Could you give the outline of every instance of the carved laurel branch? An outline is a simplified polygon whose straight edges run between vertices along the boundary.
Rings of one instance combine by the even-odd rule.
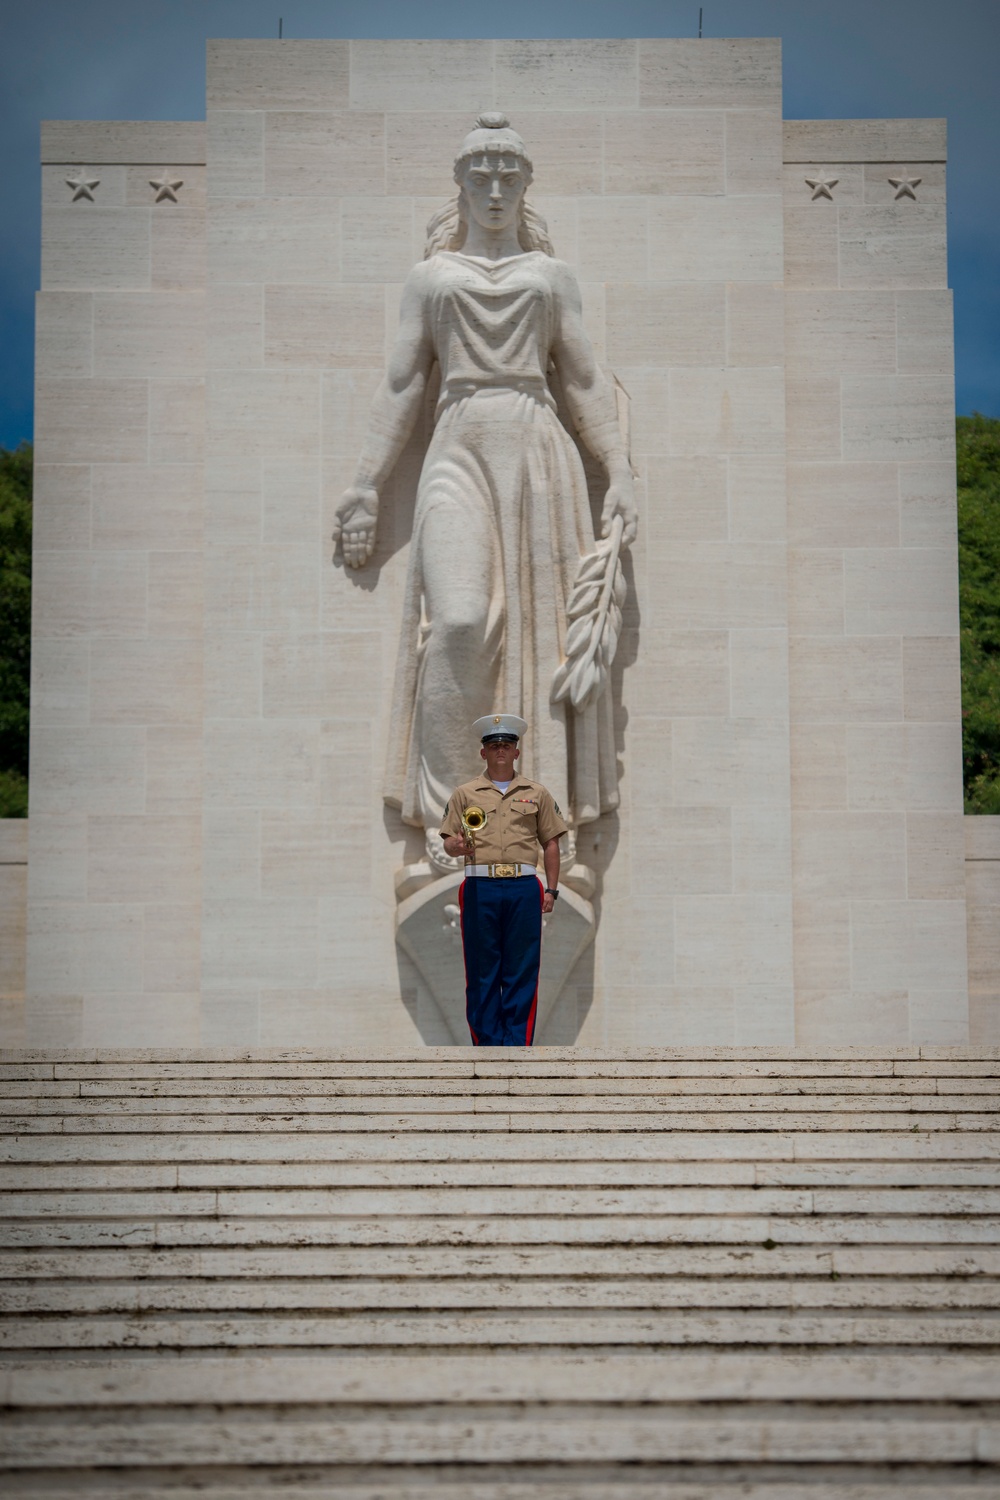
[[[596,550],[581,560],[567,607],[567,615],[570,623],[565,644],[565,659],[554,675],[550,697],[554,703],[568,698],[576,712],[582,712],[599,698],[606,687],[621,631],[623,605],[626,595],[626,585],[620,559],[623,519],[616,515],[609,538],[598,543]]]

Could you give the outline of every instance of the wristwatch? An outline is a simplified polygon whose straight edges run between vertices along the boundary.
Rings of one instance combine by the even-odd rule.
[[[554,900],[558,899],[559,893],[558,889],[556,889],[545,887],[545,893],[551,895]]]

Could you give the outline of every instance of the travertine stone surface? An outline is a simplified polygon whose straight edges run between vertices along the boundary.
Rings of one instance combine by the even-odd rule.
[[[661,107],[735,110],[763,110],[781,115],[781,43],[772,39],[717,39],[707,47],[698,39],[642,39],[638,44],[639,59],[640,105],[645,108]]]
[[[785,163],[812,163],[820,161],[872,164],[924,161],[944,163],[947,155],[947,122],[942,119],[874,120],[790,120],[783,123],[783,154]]]
[[[287,39],[278,49],[266,40],[243,40],[209,41],[207,46],[208,70],[207,109],[252,110],[343,109],[348,105],[350,43],[345,41]]]
[[[201,819],[203,490],[205,137],[203,125],[54,122],[43,130],[43,278],[39,310],[33,708],[32,825],[34,845],[29,917],[27,1039],[60,1032],[89,1040],[153,1036],[176,1043],[198,1032]],[[75,198],[66,178],[96,180],[91,198]],[[85,175],[68,164],[86,162]]]
[[[28,862],[28,822],[23,819],[2,819],[0,823],[0,1046],[23,1046]]]
[[[993,817],[970,817],[965,820],[965,862],[968,920],[970,1035],[978,1045],[996,1045],[1000,1032],[1000,819]]]
[[[633,1500],[642,1493],[683,1500],[995,1500],[1000,1173],[1000,1049],[922,1046],[540,1048],[489,1053],[453,1046],[289,1049],[288,1035],[309,1014],[293,990],[274,1000],[287,1018],[284,1047],[6,1050],[0,1058],[3,1355],[5,1493],[57,1500],[98,1492],[165,1500],[236,1500],[272,1489],[291,1498],[458,1495],[483,1500]],[[239,1021],[238,1000],[213,996],[218,1026]],[[899,998],[889,990],[867,1004],[888,1019]]]
[[[331,565],[330,520],[352,473],[398,321],[401,283],[423,250],[424,224],[450,195],[453,152],[480,110],[506,110],[534,156],[532,199],[582,288],[584,325],[600,365],[624,386],[642,516],[614,685],[620,806],[582,833],[578,858],[598,872],[599,933],[552,1011],[542,1042],[913,1044],[967,1039],[950,300],[946,284],[943,121],[781,121],[781,46],[774,40],[568,40],[220,41],[209,45],[207,123],[51,122],[43,132],[43,274],[38,313],[37,537],[27,1041],[42,1044],[412,1045],[452,1034],[392,934],[395,871],[419,858],[423,840],[381,802],[391,677],[426,423],[421,424],[387,484],[374,571],[362,581]],[[977,957],[972,1035],[993,1041],[997,1008]],[[180,179],[174,203],[150,184]]]
[[[797,1036],[804,1042],[831,1041],[860,1026],[869,1041],[897,1038],[904,1020],[910,1037],[956,1042],[970,1036],[962,979],[966,963],[960,726],[951,315],[945,263],[942,121],[794,121],[784,123],[786,348],[789,382],[789,568],[793,798]]]
[[[121,164],[158,162],[174,166],[205,163],[206,142],[204,122],[128,121],[47,121],[41,121],[41,162],[48,164]]]
[[[663,407],[672,368],[725,368],[725,276],[780,277],[778,199],[772,198],[770,229],[766,193],[776,194],[779,172],[778,117],[769,129],[759,115],[776,104],[777,88],[758,79],[752,99],[754,142],[770,143],[772,163],[762,171],[751,152],[733,189],[758,195],[744,207],[734,200],[731,221],[717,213],[703,224],[698,214],[713,214],[711,200],[724,186],[726,111],[705,112],[706,90],[723,89],[733,74],[731,47],[722,48],[715,68],[680,48],[677,77],[692,96],[687,101],[656,100],[656,114],[634,111],[642,76],[651,88],[671,65],[656,43],[496,43],[495,66],[504,81],[483,90],[474,81],[491,70],[490,47],[469,43],[351,44],[350,114],[346,118],[325,113],[326,101],[298,102],[294,113],[276,99],[255,124],[247,92],[227,94],[227,107],[210,118],[210,139],[243,141],[232,160],[244,174],[262,143],[261,180],[268,197],[246,202],[246,190],[218,180],[220,218],[209,214],[213,296],[225,297],[227,338],[233,316],[247,330],[240,348],[269,376],[251,413],[241,394],[229,409],[249,413],[237,444],[223,406],[225,386],[248,394],[252,375],[239,357],[214,379],[218,432],[230,473],[209,482],[208,513],[219,543],[259,546],[259,533],[239,495],[264,499],[259,478],[244,471],[256,445],[293,430],[300,454],[308,454],[312,389],[303,382],[311,367],[322,373],[322,500],[328,515],[359,451],[373,378],[385,364],[385,340],[393,335],[396,297],[382,303],[368,297],[378,278],[400,279],[420,252],[422,223],[449,194],[450,160],[475,111],[493,104],[517,112],[514,122],[528,141],[537,166],[533,195],[548,219],[558,255],[572,261],[583,282],[588,331],[605,364],[621,378],[632,398],[633,452],[684,454],[701,447],[696,427],[663,448]],[[385,723],[358,720],[342,727],[324,704],[364,701],[345,674],[355,672],[338,642],[371,642],[359,680],[373,671],[384,681],[394,656],[401,558],[391,532],[376,594],[345,593],[324,566],[319,631],[292,607],[287,583],[274,573],[276,592],[254,592],[250,628],[282,631],[261,652],[229,628],[208,648],[220,712],[318,715],[312,721],[331,744],[339,734],[353,741],[363,729],[374,751],[368,797],[376,799]],[[306,811],[318,792],[289,766],[290,782],[278,777],[276,816],[302,818],[304,840],[317,840],[317,854],[303,856],[314,871],[314,898],[327,889],[344,891],[342,868],[357,872],[357,852],[336,833],[342,856],[334,855],[315,813]],[[763,408],[750,380],[730,391],[724,383],[711,392],[721,411],[735,403],[741,433],[733,445],[765,450],[771,430],[780,432],[780,386],[771,408]],[[232,734],[212,753],[211,785],[226,796],[230,765],[241,765],[241,799],[251,800],[254,775],[245,757],[252,721],[231,718]],[[659,194],[672,193],[689,225],[688,246],[700,234],[701,253],[675,263],[676,251],[655,211]],[[234,624],[233,562],[222,552],[205,577],[218,581],[227,591],[214,602],[216,582],[209,585],[206,605],[213,622]],[[740,298],[741,363],[759,363],[753,320],[773,326],[773,305],[758,314],[753,296],[755,281]],[[771,605],[744,605],[732,598],[739,586],[735,556],[715,586],[735,610],[734,623],[770,626]],[[733,509],[756,543],[784,533],[783,510],[765,522],[762,534],[734,476]],[[285,423],[267,422],[275,393],[272,375],[285,368],[297,383]],[[413,471],[406,458],[387,499],[403,523]],[[322,936],[336,969],[352,959],[345,923]],[[582,976],[565,1001],[566,1036],[578,1034],[579,995],[591,985]],[[777,80],[776,48],[761,43],[754,69]],[[412,1013],[431,1026],[415,977],[392,982],[410,990]],[[713,448],[723,456],[731,444],[720,417],[709,413]],[[393,905],[377,862],[372,867],[383,924]],[[661,297],[660,338],[649,337],[648,300]],[[717,707],[729,715],[726,625],[713,618],[726,662],[726,698]],[[261,549],[260,567],[277,568],[275,532]],[[753,819],[741,824],[741,848],[752,866]],[[318,989],[314,1000],[315,1025],[325,1027],[329,1003]],[[306,574],[296,574],[295,602],[311,599]],[[296,1014],[305,1018],[309,992],[297,980]],[[221,929],[237,916],[227,905],[212,909]],[[295,215],[309,214],[315,234],[295,229]],[[377,960],[366,961],[365,989],[379,974]],[[403,864],[408,847],[401,828],[393,835]],[[617,959],[598,985],[617,985]],[[744,254],[737,243],[741,224],[752,237]],[[257,600],[275,599],[269,618],[259,614]],[[375,160],[376,141],[385,140],[385,168]],[[277,719],[278,740],[287,741],[287,717]],[[732,894],[732,874],[719,868],[724,889]],[[614,110],[597,129],[594,111]],[[305,519],[316,504],[303,489]],[[231,211],[222,200],[244,192]],[[775,363],[773,336],[763,358]],[[723,465],[724,505],[728,506],[728,476]],[[773,298],[773,288],[760,285],[760,298]],[[630,283],[649,288],[644,300]]]

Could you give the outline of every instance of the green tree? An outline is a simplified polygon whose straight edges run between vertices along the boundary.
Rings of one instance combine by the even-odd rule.
[[[0,449],[0,817],[27,817],[30,659],[32,492],[32,448],[26,442],[13,451]]]
[[[963,751],[966,812],[1000,815],[1000,420],[977,415],[957,419],[959,559],[963,701]]]

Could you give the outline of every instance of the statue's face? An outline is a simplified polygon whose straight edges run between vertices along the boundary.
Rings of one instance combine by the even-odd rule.
[[[466,165],[461,177],[461,183],[470,216],[482,227],[494,231],[505,229],[516,223],[522,198],[528,184],[521,164],[515,156],[489,156],[471,159]]]

